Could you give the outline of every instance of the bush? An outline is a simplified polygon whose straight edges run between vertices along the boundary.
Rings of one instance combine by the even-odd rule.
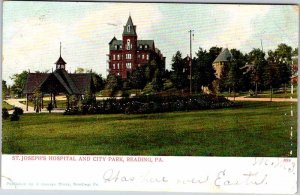
[[[143,114],[163,112],[184,111],[222,108],[231,107],[235,105],[234,103],[221,96],[217,96],[205,94],[201,94],[196,96],[162,96],[148,95],[131,98],[125,98],[118,100],[113,98],[98,102],[95,104],[90,105],[85,103],[79,110],[77,106],[66,110],[64,114],[108,114],[115,113],[138,114]]]
[[[15,111],[17,110],[15,110],[10,117],[10,120],[13,121],[18,121],[20,118],[17,112]]]
[[[9,118],[9,114],[7,109],[6,108],[2,108],[2,119],[6,120],[7,119]]]
[[[16,107],[14,109],[14,113],[15,111],[17,115],[22,115],[24,111],[23,110],[22,108]]]

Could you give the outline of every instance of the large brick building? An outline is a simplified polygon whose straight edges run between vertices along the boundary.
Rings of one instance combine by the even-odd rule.
[[[127,78],[127,75],[138,67],[142,66],[147,63],[148,63],[153,59],[159,59],[163,64],[164,69],[165,67],[165,59],[159,49],[155,48],[154,40],[139,40],[136,31],[136,27],[133,23],[130,15],[127,22],[124,27],[122,36],[122,40],[117,40],[115,36],[109,43],[109,51],[108,57],[109,73],[120,76],[124,79]]]

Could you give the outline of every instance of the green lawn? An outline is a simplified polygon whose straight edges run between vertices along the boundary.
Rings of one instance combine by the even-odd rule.
[[[296,155],[297,135],[296,131],[297,113],[296,103],[292,103],[294,116],[290,116],[291,103],[267,102],[244,102],[241,106],[232,108],[186,112],[180,112],[140,115],[109,114],[103,115],[65,116],[61,114],[23,114],[19,122],[3,121],[3,153],[34,154],[74,154],[82,155],[86,154],[101,155],[152,155],[193,156],[287,156],[292,148],[294,157]],[[290,134],[291,124],[294,128],[294,136],[292,140],[293,145],[291,148]]]
[[[9,104],[4,101],[2,101],[2,108],[6,108],[8,110],[12,110],[14,107],[13,106]]]

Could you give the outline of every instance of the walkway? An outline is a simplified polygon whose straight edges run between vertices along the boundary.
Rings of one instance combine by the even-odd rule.
[[[251,98],[244,96],[238,96],[240,97],[235,97],[235,102],[236,101],[258,101],[269,102],[270,100],[270,98]],[[272,102],[298,102],[297,98],[272,98]],[[233,101],[234,99],[233,97],[228,97],[226,98]]]
[[[29,106],[28,107],[28,111],[26,111],[26,104],[20,103],[23,101],[25,101],[25,99],[6,99],[8,100],[3,100],[6,102],[11,105],[15,107],[19,107],[23,109],[24,113],[36,113],[36,112],[33,107]],[[52,110],[52,113],[62,113],[65,111],[63,110]],[[43,109],[42,109],[41,113],[48,113],[47,109],[45,108]],[[12,114],[13,110],[11,110],[10,109],[9,114]]]

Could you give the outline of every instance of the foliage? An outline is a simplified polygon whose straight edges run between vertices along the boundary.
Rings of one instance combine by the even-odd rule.
[[[18,121],[20,118],[17,112],[16,111],[16,110],[11,114],[10,119],[12,121]]]
[[[6,120],[7,119],[9,118],[9,114],[7,109],[6,108],[2,108],[2,119]]]
[[[23,115],[24,112],[22,108],[18,107],[16,107],[15,106],[14,111],[17,115]]]
[[[116,90],[118,90],[122,88],[122,80],[120,76],[112,75],[114,74],[109,74],[107,77],[105,85],[105,89],[111,90],[112,92],[112,93]]]
[[[128,80],[129,86],[133,89],[143,89],[145,86],[147,82],[145,75],[145,72],[144,67],[138,67],[137,69],[132,72],[129,76]]]
[[[187,87],[188,85],[188,79],[184,73],[183,71],[184,69],[184,62],[182,58],[182,55],[180,51],[177,51],[175,55],[173,56],[172,61],[172,65],[171,63],[172,69],[171,75],[170,77],[174,87],[178,89],[183,89]]]
[[[163,112],[183,111],[194,110],[210,109],[230,107],[235,105],[233,103],[222,96],[217,96],[205,94],[194,96],[161,96],[149,95],[141,96],[133,98],[125,98],[118,100],[113,98],[101,101],[96,104],[84,104],[82,108],[74,107],[66,110],[64,114],[66,115],[81,114],[109,114],[116,113],[137,114],[141,114]]]
[[[14,82],[14,83],[11,88],[11,89],[13,93],[18,95],[19,97],[21,96],[27,80],[28,72],[26,71],[21,72],[23,73],[18,74],[14,74],[11,78]]]
[[[2,80],[2,99],[3,101],[6,97],[7,91],[8,93],[8,88],[5,80]]]

